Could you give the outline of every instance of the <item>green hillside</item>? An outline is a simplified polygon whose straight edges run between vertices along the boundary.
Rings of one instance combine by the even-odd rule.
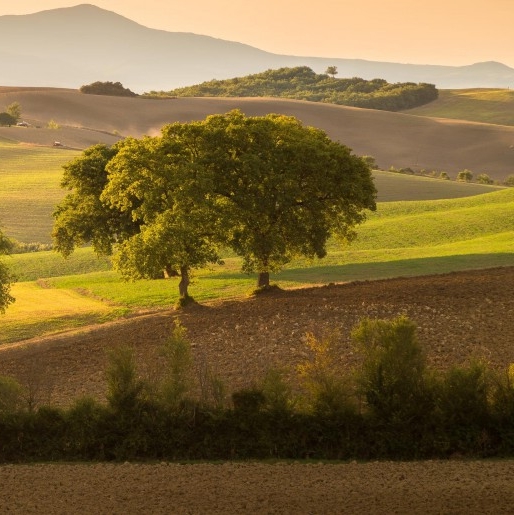
[[[52,213],[56,204],[60,201],[64,193],[60,186],[62,174],[62,166],[80,152],[12,143],[0,140],[0,224],[5,234],[10,237],[26,243],[33,242],[50,242],[50,236]]]
[[[380,110],[396,111],[425,104],[437,98],[438,92],[434,85],[430,84],[398,83],[392,84],[382,79],[365,80],[357,77],[336,79],[337,69],[333,70],[333,75],[317,74],[307,66],[291,68],[283,68],[226,80],[214,80],[188,87],[179,88],[166,92],[151,92],[145,96],[188,97],[274,97],[327,103]]]
[[[79,152],[45,147],[31,146],[0,141],[0,223],[4,233],[10,237],[24,243],[38,242],[47,244],[51,242],[52,214],[57,204],[66,193],[60,186],[63,174],[62,165],[79,155]],[[498,188],[494,186],[464,183],[404,175],[380,171],[375,171],[374,176],[380,202],[404,200],[423,200],[461,197],[481,194]]]
[[[297,260],[271,278],[283,288],[338,282],[433,274],[469,269],[512,265],[514,261],[514,231],[511,214],[514,210],[514,188],[466,198],[441,200],[379,203],[378,208],[358,230],[358,239],[349,246],[341,246],[336,240],[330,243],[328,255],[322,260]],[[114,318],[142,309],[159,309],[175,303],[178,297],[177,282],[172,279],[126,282],[115,272],[109,270],[108,260],[97,260],[90,249],[80,249],[68,262],[53,252],[13,255],[8,264],[23,282],[14,285],[12,293],[18,300],[2,317],[2,332],[0,343]],[[190,291],[198,301],[239,298],[246,295],[254,286],[256,278],[240,272],[241,260],[227,255],[225,264],[198,271]]]
[[[428,104],[405,111],[406,113],[423,116],[465,120],[477,122],[504,125],[514,125],[514,91],[509,89],[464,89],[462,90],[439,90],[439,97]]]

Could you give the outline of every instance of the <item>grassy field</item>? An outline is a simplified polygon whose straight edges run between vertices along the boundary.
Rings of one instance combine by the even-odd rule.
[[[65,192],[59,187],[62,176],[62,165],[78,155],[78,151],[65,151],[46,147],[28,146],[0,140],[0,223],[5,233],[10,237],[26,243],[33,242],[50,242],[51,218],[55,206],[63,196]]]
[[[514,189],[505,189],[491,193],[456,199],[380,203],[376,212],[359,228],[357,241],[344,248],[335,241],[330,243],[328,256],[322,260],[297,260],[271,279],[280,286],[285,288],[327,283],[440,273],[466,269],[513,265],[514,261],[514,231],[511,214],[514,210]],[[95,258],[90,249],[79,249],[68,262],[52,252],[16,255],[9,258],[10,267],[23,280],[13,287],[13,294],[18,300],[2,318],[0,344],[113,318],[138,310],[171,307],[178,299],[177,279],[164,280],[124,282],[117,273],[109,270],[108,260]],[[241,274],[239,258],[227,257],[224,265],[198,271],[189,292],[200,302],[246,296],[255,285],[255,277]]]
[[[504,125],[514,125],[514,91],[509,89],[483,89],[440,90],[438,99],[424,106],[404,111],[409,114],[431,117],[437,117]]]
[[[15,144],[0,140],[0,224],[5,234],[19,241],[26,243],[36,242],[51,243],[52,214],[57,204],[67,192],[60,187],[63,171],[62,166],[80,154],[76,151],[66,151],[43,147]],[[403,200],[423,200],[460,197],[479,194],[491,191],[498,187],[475,184],[468,184],[429,178],[409,176],[386,172],[376,171],[374,175],[380,202]]]

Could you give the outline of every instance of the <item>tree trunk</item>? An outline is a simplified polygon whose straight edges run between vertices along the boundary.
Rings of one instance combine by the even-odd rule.
[[[185,298],[189,297],[188,292],[188,287],[190,283],[189,270],[190,269],[186,266],[181,266],[180,269],[180,273],[181,279],[179,283],[179,290],[180,296],[181,298]]]
[[[269,272],[259,272],[258,277],[257,287],[260,288],[268,288],[270,285],[270,276]]]

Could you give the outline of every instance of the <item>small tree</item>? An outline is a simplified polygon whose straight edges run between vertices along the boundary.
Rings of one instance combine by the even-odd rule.
[[[14,102],[7,107],[6,112],[10,115],[11,115],[15,122],[18,122],[21,117],[21,107],[19,103],[18,102]]]
[[[476,179],[478,183],[483,184],[492,184],[494,183],[493,179],[491,179],[489,175],[485,173],[481,173],[483,174],[479,174]]]
[[[431,397],[427,384],[425,356],[416,338],[416,325],[406,317],[402,316],[390,321],[365,319],[352,331],[352,338],[359,352],[364,358],[357,376],[358,383],[372,415],[382,422],[399,423],[409,420],[418,419],[428,416]]]
[[[328,66],[325,73],[331,76],[333,77],[331,78],[335,78],[335,75],[339,74],[336,66]]]
[[[505,179],[504,184],[505,186],[514,187],[514,175],[510,175]]]
[[[443,171],[441,171],[439,175],[439,178],[443,180],[449,180],[450,178],[447,172]]]
[[[460,171],[457,176],[457,181],[464,182],[471,182],[473,178],[473,174],[470,170],[466,169],[461,171]]]

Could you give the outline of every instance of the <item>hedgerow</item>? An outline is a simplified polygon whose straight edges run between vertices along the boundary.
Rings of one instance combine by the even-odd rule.
[[[362,320],[351,334],[361,362],[346,376],[339,375],[333,357],[336,332],[317,340],[312,334],[307,337],[310,355],[298,368],[298,387],[292,388],[278,370],[269,371],[261,384],[233,392],[229,406],[212,397],[193,395],[191,375],[194,367],[185,330],[178,324],[165,346],[166,370],[154,381],[142,378],[138,372],[132,348],[112,350],[107,373],[108,389],[104,403],[90,398],[81,398],[66,409],[49,406],[22,406],[23,386],[3,377],[0,384],[0,462],[71,460],[202,460],[289,459],[346,460],[447,458],[455,455],[469,457],[514,456],[514,371],[512,367],[504,374],[493,373],[483,363],[475,362],[442,373],[427,368],[424,352],[417,340],[415,324],[404,316],[391,320]],[[203,374],[204,385],[212,376]]]

